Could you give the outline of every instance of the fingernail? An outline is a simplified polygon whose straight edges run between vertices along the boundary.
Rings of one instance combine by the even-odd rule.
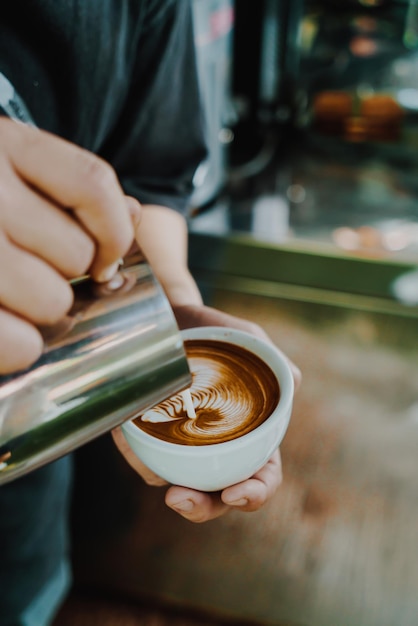
[[[225,502],[227,505],[239,507],[244,506],[248,504],[248,499],[246,498],[241,498],[241,499],[233,501]]]
[[[190,500],[184,500],[184,501],[177,503],[171,507],[178,511],[183,512],[190,512],[193,510],[194,506],[194,502]]]
[[[124,283],[125,282],[123,276],[119,273],[118,273],[107,283],[107,287],[111,290],[116,290],[121,287]]]
[[[101,283],[105,283],[111,281],[113,277],[114,278],[118,271],[119,267],[119,261],[115,263],[108,267],[100,273],[96,280]]]

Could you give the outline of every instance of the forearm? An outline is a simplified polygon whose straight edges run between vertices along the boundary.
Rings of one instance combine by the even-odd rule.
[[[140,222],[136,231],[136,241],[149,262],[154,272],[164,289],[172,305],[187,305],[191,304],[198,305],[202,304],[202,298],[195,282],[188,268],[188,233],[186,221],[180,214],[166,207],[153,205],[143,205]]]

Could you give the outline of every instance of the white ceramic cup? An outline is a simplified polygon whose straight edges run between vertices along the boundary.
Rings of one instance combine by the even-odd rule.
[[[123,433],[132,450],[143,463],[158,475],[170,483],[208,492],[220,490],[249,478],[264,466],[285,435],[289,422],[293,405],[294,383],[292,373],[287,360],[272,344],[246,332],[224,327],[200,327],[181,331],[183,341],[195,339],[223,341],[243,347],[261,358],[270,368],[278,380],[280,391],[279,401],[272,413],[262,424],[240,437],[223,442],[207,445],[184,445],[167,442],[147,433],[135,425],[132,420],[125,422],[122,426]]]

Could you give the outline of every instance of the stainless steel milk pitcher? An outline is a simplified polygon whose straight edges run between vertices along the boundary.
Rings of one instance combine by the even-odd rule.
[[[43,355],[32,367],[15,375],[0,377],[0,484],[5,483],[59,457],[188,387],[191,383],[191,377],[181,337],[171,308],[162,289],[145,260],[137,259],[135,264],[121,269],[122,285],[114,290],[85,279],[74,285],[75,298],[72,310],[64,321],[48,331]]]

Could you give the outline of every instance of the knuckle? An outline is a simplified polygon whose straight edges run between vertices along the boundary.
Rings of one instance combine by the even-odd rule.
[[[0,133],[2,138],[1,145],[3,149],[3,153],[9,157],[13,162],[14,158],[14,155],[20,151],[33,147],[37,149],[40,142],[42,142],[46,132],[38,128],[24,124],[22,124],[8,118],[0,117]]]
[[[114,232],[114,238],[112,247],[114,255],[116,258],[124,256],[132,245],[133,235],[131,231],[127,229],[121,229],[120,232]]]
[[[73,291],[69,284],[64,280],[59,280],[49,292],[53,294],[48,296],[48,301],[42,308],[42,313],[38,322],[47,325],[53,324],[61,320],[69,310],[71,308],[73,301]]]
[[[6,121],[10,123],[2,128],[5,138],[12,142],[14,146],[20,150],[26,148],[35,147],[36,149],[41,141],[42,143],[45,132],[38,128],[24,124],[17,123],[11,119]]]
[[[0,374],[9,374],[21,370],[30,366],[38,359],[42,352],[43,348],[43,341],[41,335],[35,327],[15,316],[0,309],[1,324],[0,337]]]
[[[14,132],[18,130],[19,125],[14,122],[15,121],[8,119],[10,118],[0,116],[0,132],[2,136],[3,139],[10,137]]]
[[[19,346],[19,360],[17,364],[17,369],[22,369],[31,365],[41,356],[43,349],[43,341],[39,332],[33,327],[31,327],[30,331],[27,331],[24,345]]]
[[[111,165],[102,159],[87,151],[83,150],[79,158],[82,159],[81,167],[83,175],[87,185],[97,197],[107,196],[109,186],[115,186],[117,183],[117,177],[115,172]]]
[[[4,226],[6,222],[15,215],[16,203],[16,195],[14,175],[13,169],[7,159],[2,158],[0,175],[1,179],[0,186],[0,225]]]
[[[92,239],[83,233],[74,244],[72,247],[72,258],[71,267],[69,273],[70,277],[77,277],[86,274],[93,261],[95,253],[95,245]]]

